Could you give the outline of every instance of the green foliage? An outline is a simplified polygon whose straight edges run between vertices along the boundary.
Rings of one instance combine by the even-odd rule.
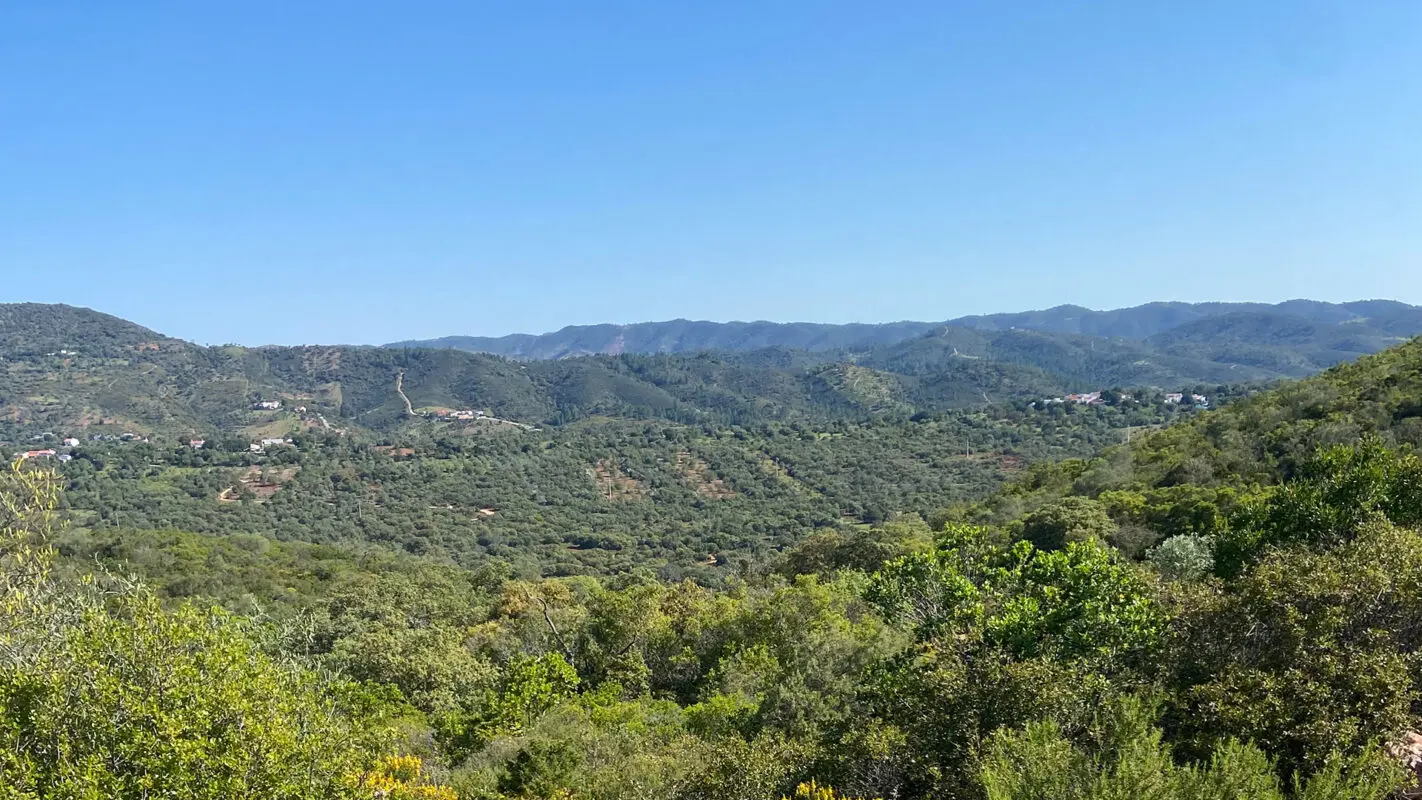
[[[539,742],[519,751],[498,783],[499,791],[515,797],[543,798],[556,796],[559,790],[567,784],[579,762],[579,753],[564,743],[551,744]]]
[[[1240,798],[1283,800],[1286,795],[1268,755],[1249,744],[1230,739],[1217,744],[1204,761],[1179,765],[1170,745],[1162,741],[1162,730],[1154,726],[1149,706],[1130,698],[1115,706],[1109,716],[1098,723],[1104,735],[1083,745],[1070,739],[1052,722],[1034,723],[1021,730],[1002,730],[994,735],[988,745],[981,774],[987,800],[1037,800],[1042,797],[1069,800],[1123,800],[1146,797],[1187,798],[1191,800],[1233,800]],[[1306,781],[1301,781],[1292,797],[1380,800],[1404,784],[1401,770],[1375,750],[1350,760],[1332,756],[1323,770]]]
[[[1038,510],[1022,519],[1022,538],[1042,550],[1061,550],[1070,544],[1092,541],[1103,543],[1116,532],[1117,527],[1101,505],[1089,499],[1080,497],[1068,497],[1055,504]]]
[[[129,533],[174,527],[207,534],[263,534],[290,542],[354,546],[375,545],[476,566],[489,556],[507,561],[523,574],[572,575],[659,571],[662,578],[721,583],[747,563],[771,561],[784,549],[817,532],[844,543],[828,569],[852,563],[871,570],[927,530],[912,531],[897,510],[925,516],[951,500],[979,497],[1011,475],[1018,460],[1080,454],[1120,437],[1121,413],[1108,409],[1074,415],[1068,424],[1041,430],[1030,411],[956,412],[933,418],[810,426],[772,424],[753,428],[695,427],[660,422],[583,424],[537,432],[426,436],[410,434],[415,456],[405,458],[337,438],[298,438],[297,446],[261,454],[140,444],[86,445],[65,468],[67,511],[77,523],[98,531],[103,547],[78,544],[69,549],[146,573],[169,560],[152,549],[173,533]],[[238,548],[224,548],[201,581],[218,580],[260,557]],[[229,487],[246,486],[254,473],[270,475],[273,495],[234,502]],[[881,530],[865,531],[855,523],[871,521]],[[282,602],[267,592],[253,600]]]
[[[1407,447],[1418,415],[1417,344],[1209,414],[1167,407],[1150,390],[1110,391],[1106,407],[1008,405],[928,413],[970,388],[1011,387],[1047,360],[1092,380],[1213,360],[1201,353],[1269,354],[1222,345],[1214,329],[1320,342],[1325,333],[1236,318],[1150,343],[1175,360],[1141,367],[1121,361],[1146,346],[1119,342],[1096,353],[1075,334],[944,329],[925,339],[863,353],[855,363],[797,353],[593,358],[525,365],[434,350],[197,348],[130,329],[90,354],[26,354],[5,364],[11,385],[74,391],[47,413],[93,412],[95,373],[132,381],[116,391],[150,387],[182,417],[236,430],[257,421],[228,381],[300,397],[350,431],[295,434],[296,446],[254,455],[235,435],[198,450],[170,441],[84,445],[63,469],[68,491],[32,464],[0,475],[0,767],[15,797],[112,797],[668,798],[895,797],[1037,798],[1238,797],[1381,800],[1401,779],[1379,745],[1414,725],[1422,699],[1422,468]],[[408,420],[390,398],[393,369],[421,404],[486,402],[560,424],[541,432]],[[933,510],[988,492],[1012,472],[1019,477],[979,507]],[[1130,445],[1087,457],[1131,428]],[[1139,430],[1179,416],[1188,422],[1151,434]]]
[[[1089,658],[1111,664],[1144,658],[1157,646],[1164,620],[1140,574],[1093,541],[1071,543],[1061,550],[1042,551],[1023,541],[1009,550],[974,551],[972,537],[964,547],[950,541],[947,548],[935,553],[905,557],[886,566],[871,582],[868,596],[888,618],[907,624],[920,642],[979,635],[987,645],[1002,648],[1023,659],[1050,653],[1055,658]],[[982,537],[978,531],[966,536]]]
[[[1189,535],[1171,537],[1150,552],[1148,559],[1152,566],[1163,576],[1175,580],[1195,580],[1210,574],[1214,568],[1213,544],[1210,537]]]
[[[913,631],[918,647],[879,666],[868,687],[879,715],[907,733],[910,747],[929,756],[909,782],[927,788],[966,792],[976,783],[975,762],[978,744],[998,729],[1044,718],[1077,725],[1087,710],[1113,691],[1112,682],[1128,687],[1143,681],[1160,646],[1166,619],[1141,575],[1094,541],[1072,543],[1062,550],[1041,551],[1022,541],[1008,549],[993,545],[986,531],[953,527],[935,553],[911,555],[890,563],[872,579],[866,596],[889,619]]]
[[[1415,455],[1390,452],[1377,437],[1369,437],[1357,446],[1336,446],[1322,452],[1302,466],[1299,478],[1269,493],[1243,509],[1218,544],[1219,565],[1224,574],[1234,574],[1266,548],[1290,542],[1304,542],[1320,548],[1348,541],[1368,520],[1379,517],[1407,526],[1422,525],[1422,460]]]
[[[152,594],[120,585],[60,583],[50,575],[47,514],[54,501],[52,478],[16,467],[0,488],[0,506],[7,514],[0,535],[0,552],[15,569],[0,589],[0,769],[7,797],[137,798],[155,796],[206,798],[257,796],[276,798],[354,798],[361,794],[362,777],[380,752],[396,743],[388,706],[377,704],[344,705],[341,697],[355,698],[344,684],[327,682],[297,665],[267,656],[237,619],[189,605],[166,611]]]
[[[151,794],[220,798],[239,796],[301,798],[346,796],[348,777],[360,773],[370,741],[324,697],[326,692],[308,677],[271,662],[225,618],[188,608],[164,612],[151,597],[136,595],[84,613],[50,649],[25,665],[13,665],[0,676],[0,706],[4,712],[0,741],[7,783],[40,796],[91,797],[139,797]]]
[[[1298,546],[1273,551],[1228,585],[1227,592],[1187,613],[1179,626],[1184,633],[1173,683],[1179,687],[1173,719],[1183,738],[1199,750],[1226,734],[1255,742],[1279,759],[1285,772],[1316,772],[1336,749],[1354,753],[1371,739],[1396,735],[1409,724],[1418,686],[1418,635],[1413,621],[1422,613],[1422,540],[1417,533],[1380,523],[1366,527],[1352,542],[1321,552]]]

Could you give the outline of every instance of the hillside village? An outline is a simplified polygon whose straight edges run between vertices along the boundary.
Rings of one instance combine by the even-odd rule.
[[[131,431],[117,434],[90,434],[82,440],[78,436],[62,435],[47,430],[29,438],[32,443],[56,443],[47,447],[16,451],[11,454],[12,459],[24,460],[52,458],[62,463],[72,460],[76,451],[87,443],[92,445],[133,443],[142,444],[152,443],[152,437]],[[264,436],[253,439],[247,446],[247,453],[262,454],[272,447],[295,447],[293,438],[278,436]],[[192,437],[182,441],[187,448],[194,450],[216,447],[217,443],[204,438]],[[253,410],[273,411],[283,409],[283,403],[279,400],[261,400],[250,405]],[[292,411],[303,415],[307,413],[306,406],[295,406]],[[329,424],[318,413],[319,421],[329,429]]]
[[[12,452],[11,458],[17,460],[53,458],[62,463],[70,461],[76,452],[87,443],[95,444],[122,443],[148,444],[152,441],[150,437],[129,433],[118,435],[91,435],[84,441],[74,437],[63,437],[56,446]],[[261,454],[274,447],[295,447],[294,439],[281,437],[265,437],[252,442],[248,446],[248,453]],[[193,450],[209,449],[216,446],[216,442],[200,438],[193,438],[185,441],[185,446]],[[35,439],[44,439],[55,438],[53,434],[42,434]]]
[[[1040,402],[1044,405],[1070,404],[1090,406],[1113,404],[1124,404],[1145,402],[1140,392],[1134,395],[1118,390],[1098,390],[1085,393],[1076,393],[1044,399]],[[1202,410],[1210,409],[1211,403],[1207,396],[1198,393],[1170,392],[1160,396],[1163,404],[1189,406]]]

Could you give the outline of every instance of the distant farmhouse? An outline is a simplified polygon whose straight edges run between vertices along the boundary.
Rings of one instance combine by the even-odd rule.
[[[437,419],[446,420],[452,420],[469,421],[483,418],[487,416],[485,412],[480,410],[463,410],[435,409],[427,414]]]
[[[1188,396],[1191,403],[1198,408],[1209,408],[1210,404],[1207,397],[1199,394],[1192,394]],[[1184,404],[1187,396],[1183,393],[1168,393],[1164,395],[1165,404]]]
[[[251,453],[263,453],[267,448],[272,447],[293,446],[292,439],[278,438],[264,438],[257,442],[250,444],[249,449]]]

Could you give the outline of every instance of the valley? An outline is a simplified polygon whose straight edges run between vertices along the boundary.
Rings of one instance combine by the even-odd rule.
[[[0,800],[1422,800],[1422,147],[1422,3],[357,3],[0,3]]]
[[[191,781],[330,780],[315,796],[491,800],[676,798],[975,798],[1016,785],[1006,800],[1071,795],[1071,785],[1132,797],[1140,779],[1169,796],[1380,799],[1413,781],[1377,741],[1416,735],[1415,617],[1422,612],[1422,461],[1422,338],[1295,380],[1287,378],[1344,352],[1339,342],[1317,351],[1318,329],[1217,318],[1230,337],[1279,332],[1253,367],[1208,356],[1197,320],[1133,343],[1066,332],[944,330],[855,353],[780,349],[527,360],[448,350],[357,347],[203,348],[75,308],[5,308],[3,434],[23,458],[0,478],[0,563],[27,566],[0,572],[0,645],[33,653],[0,677],[46,688],[27,708],[75,751],[112,752],[139,727],[106,723],[140,701],[184,732],[224,714],[241,720],[242,736],[208,735],[166,760],[87,768],[86,781],[136,772]],[[132,663],[101,696],[87,667]],[[229,773],[221,764],[269,752],[285,760]],[[1,753],[36,752],[28,721]],[[169,670],[202,671],[203,682],[168,685]],[[37,313],[51,320],[28,335],[12,326]],[[1165,340],[1189,343],[1189,355],[1161,356]],[[333,758],[365,772],[330,772]]]
[[[952,505],[980,499],[1030,464],[1085,457],[1128,436],[1197,413],[1157,386],[1078,393],[1110,379],[1167,378],[1190,382],[1169,385],[1224,404],[1253,390],[1249,385],[1209,385],[1219,366],[1165,374],[1116,357],[1113,344],[1014,331],[1012,346],[949,329],[857,356],[788,350],[584,357],[525,363],[451,350],[333,347],[203,348],[82,308],[2,306],[0,437],[13,453],[52,451],[68,483],[66,507],[76,526],[136,530],[171,527],[202,534],[256,534],[289,541],[345,545],[377,544],[475,566],[492,557],[530,576],[619,574],[651,569],[664,579],[720,584],[814,534],[882,523],[895,517],[936,518]]]

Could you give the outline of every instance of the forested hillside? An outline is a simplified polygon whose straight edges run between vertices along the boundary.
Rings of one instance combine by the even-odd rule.
[[[1381,800],[1410,785],[1422,696],[1417,620],[1422,610],[1422,464],[1417,455],[1422,343],[1414,342],[1308,380],[1185,418],[1090,458],[1035,465],[987,503],[961,507],[928,523],[915,516],[829,529],[772,549],[718,581],[667,581],[637,569],[611,577],[530,575],[498,555],[455,565],[440,553],[393,552],[385,541],[316,545],[255,537],[69,528],[44,513],[57,489],[36,462],[5,476],[0,615],[0,767],[21,796],[142,796],[139,791],[201,797],[776,800],[781,797],[1023,800],[1150,797]],[[203,460],[229,457],[203,447],[187,466],[145,475],[149,453],[117,469],[200,493]],[[639,451],[675,428],[603,422],[601,444],[638,440]],[[790,445],[858,436],[853,429],[814,431],[786,426],[755,434]],[[361,455],[383,476],[404,465],[423,470],[428,456],[394,449]],[[608,464],[599,490],[618,503],[641,490],[621,464]],[[376,493],[357,469],[325,473],[319,483]],[[991,416],[928,418],[912,425],[993,427]],[[870,481],[874,461],[927,444],[911,438],[854,465]],[[667,444],[711,463],[712,442],[671,437]],[[565,442],[508,437],[502,447],[557,450]],[[695,482],[706,505],[736,485]],[[77,506],[86,478],[71,475],[68,506]],[[692,459],[681,459],[682,475],[706,477]],[[1115,406],[1060,414],[1123,413]]]
[[[1030,462],[1087,456],[1125,437],[1128,430],[1195,413],[1159,403],[1122,407],[1080,407],[970,412],[815,426],[776,423],[745,428],[604,420],[539,431],[461,429],[438,423],[404,433],[389,445],[363,444],[322,431],[299,435],[254,454],[244,439],[218,439],[195,449],[186,441],[85,443],[61,469],[69,485],[64,506],[77,525],[106,529],[174,528],[209,534],[264,534],[284,540],[334,544],[378,543],[410,552],[436,554],[470,565],[498,557],[525,574],[605,574],[651,570],[670,580],[686,577],[717,585],[813,533],[877,523],[899,514],[930,515],[948,503],[982,498]]]
[[[0,440],[18,444],[41,432],[82,438],[122,434],[208,437],[220,433],[241,433],[256,438],[290,429],[387,433],[445,412],[468,409],[524,425],[559,425],[599,416],[698,423],[751,424],[779,421],[863,420],[890,413],[933,412],[1120,386],[1157,385],[1169,389],[1274,376],[1266,370],[1232,371],[1182,359],[1162,367],[1119,367],[1124,359],[1137,360],[1135,350],[1087,355],[1092,345],[1082,341],[1015,344],[955,339],[965,352],[941,335],[855,357],[783,349],[678,355],[606,356],[520,364],[490,355],[449,350],[358,347],[201,347],[166,337],[106,315],[70,307],[27,304],[0,308]],[[281,403],[281,408],[255,408],[260,402]]]
[[[1238,506],[1239,486],[1270,486],[1300,475],[1316,452],[1332,446],[1353,444],[1371,437],[1389,447],[1415,448],[1422,444],[1422,338],[1312,377],[1232,404],[1227,408],[1136,439],[1128,445],[1109,448],[1094,459],[1035,465],[1031,473],[970,513],[977,518],[1006,519],[1067,496],[1100,503],[1117,519],[1128,524],[1176,506],[1189,507],[1196,520],[1189,529],[1205,534],[1226,523],[1227,513]]]
[[[896,343],[829,348],[808,339],[793,342],[816,350],[771,347],[740,351],[741,343],[707,340],[730,349],[698,353],[597,356],[519,363],[496,356],[455,350],[358,347],[199,347],[96,312],[62,306],[25,304],[0,307],[0,438],[16,445],[42,433],[83,438],[124,434],[204,437],[235,432],[255,438],[289,429],[389,433],[427,418],[462,409],[525,425],[562,425],[599,416],[705,424],[858,421],[896,414],[930,413],[1110,389],[1205,390],[1304,375],[1393,343],[1412,326],[1405,308],[1381,307],[1378,319],[1353,317],[1344,322],[1311,322],[1277,313],[1215,316],[1143,340],[941,325]],[[260,402],[280,402],[282,408],[256,409]]]

